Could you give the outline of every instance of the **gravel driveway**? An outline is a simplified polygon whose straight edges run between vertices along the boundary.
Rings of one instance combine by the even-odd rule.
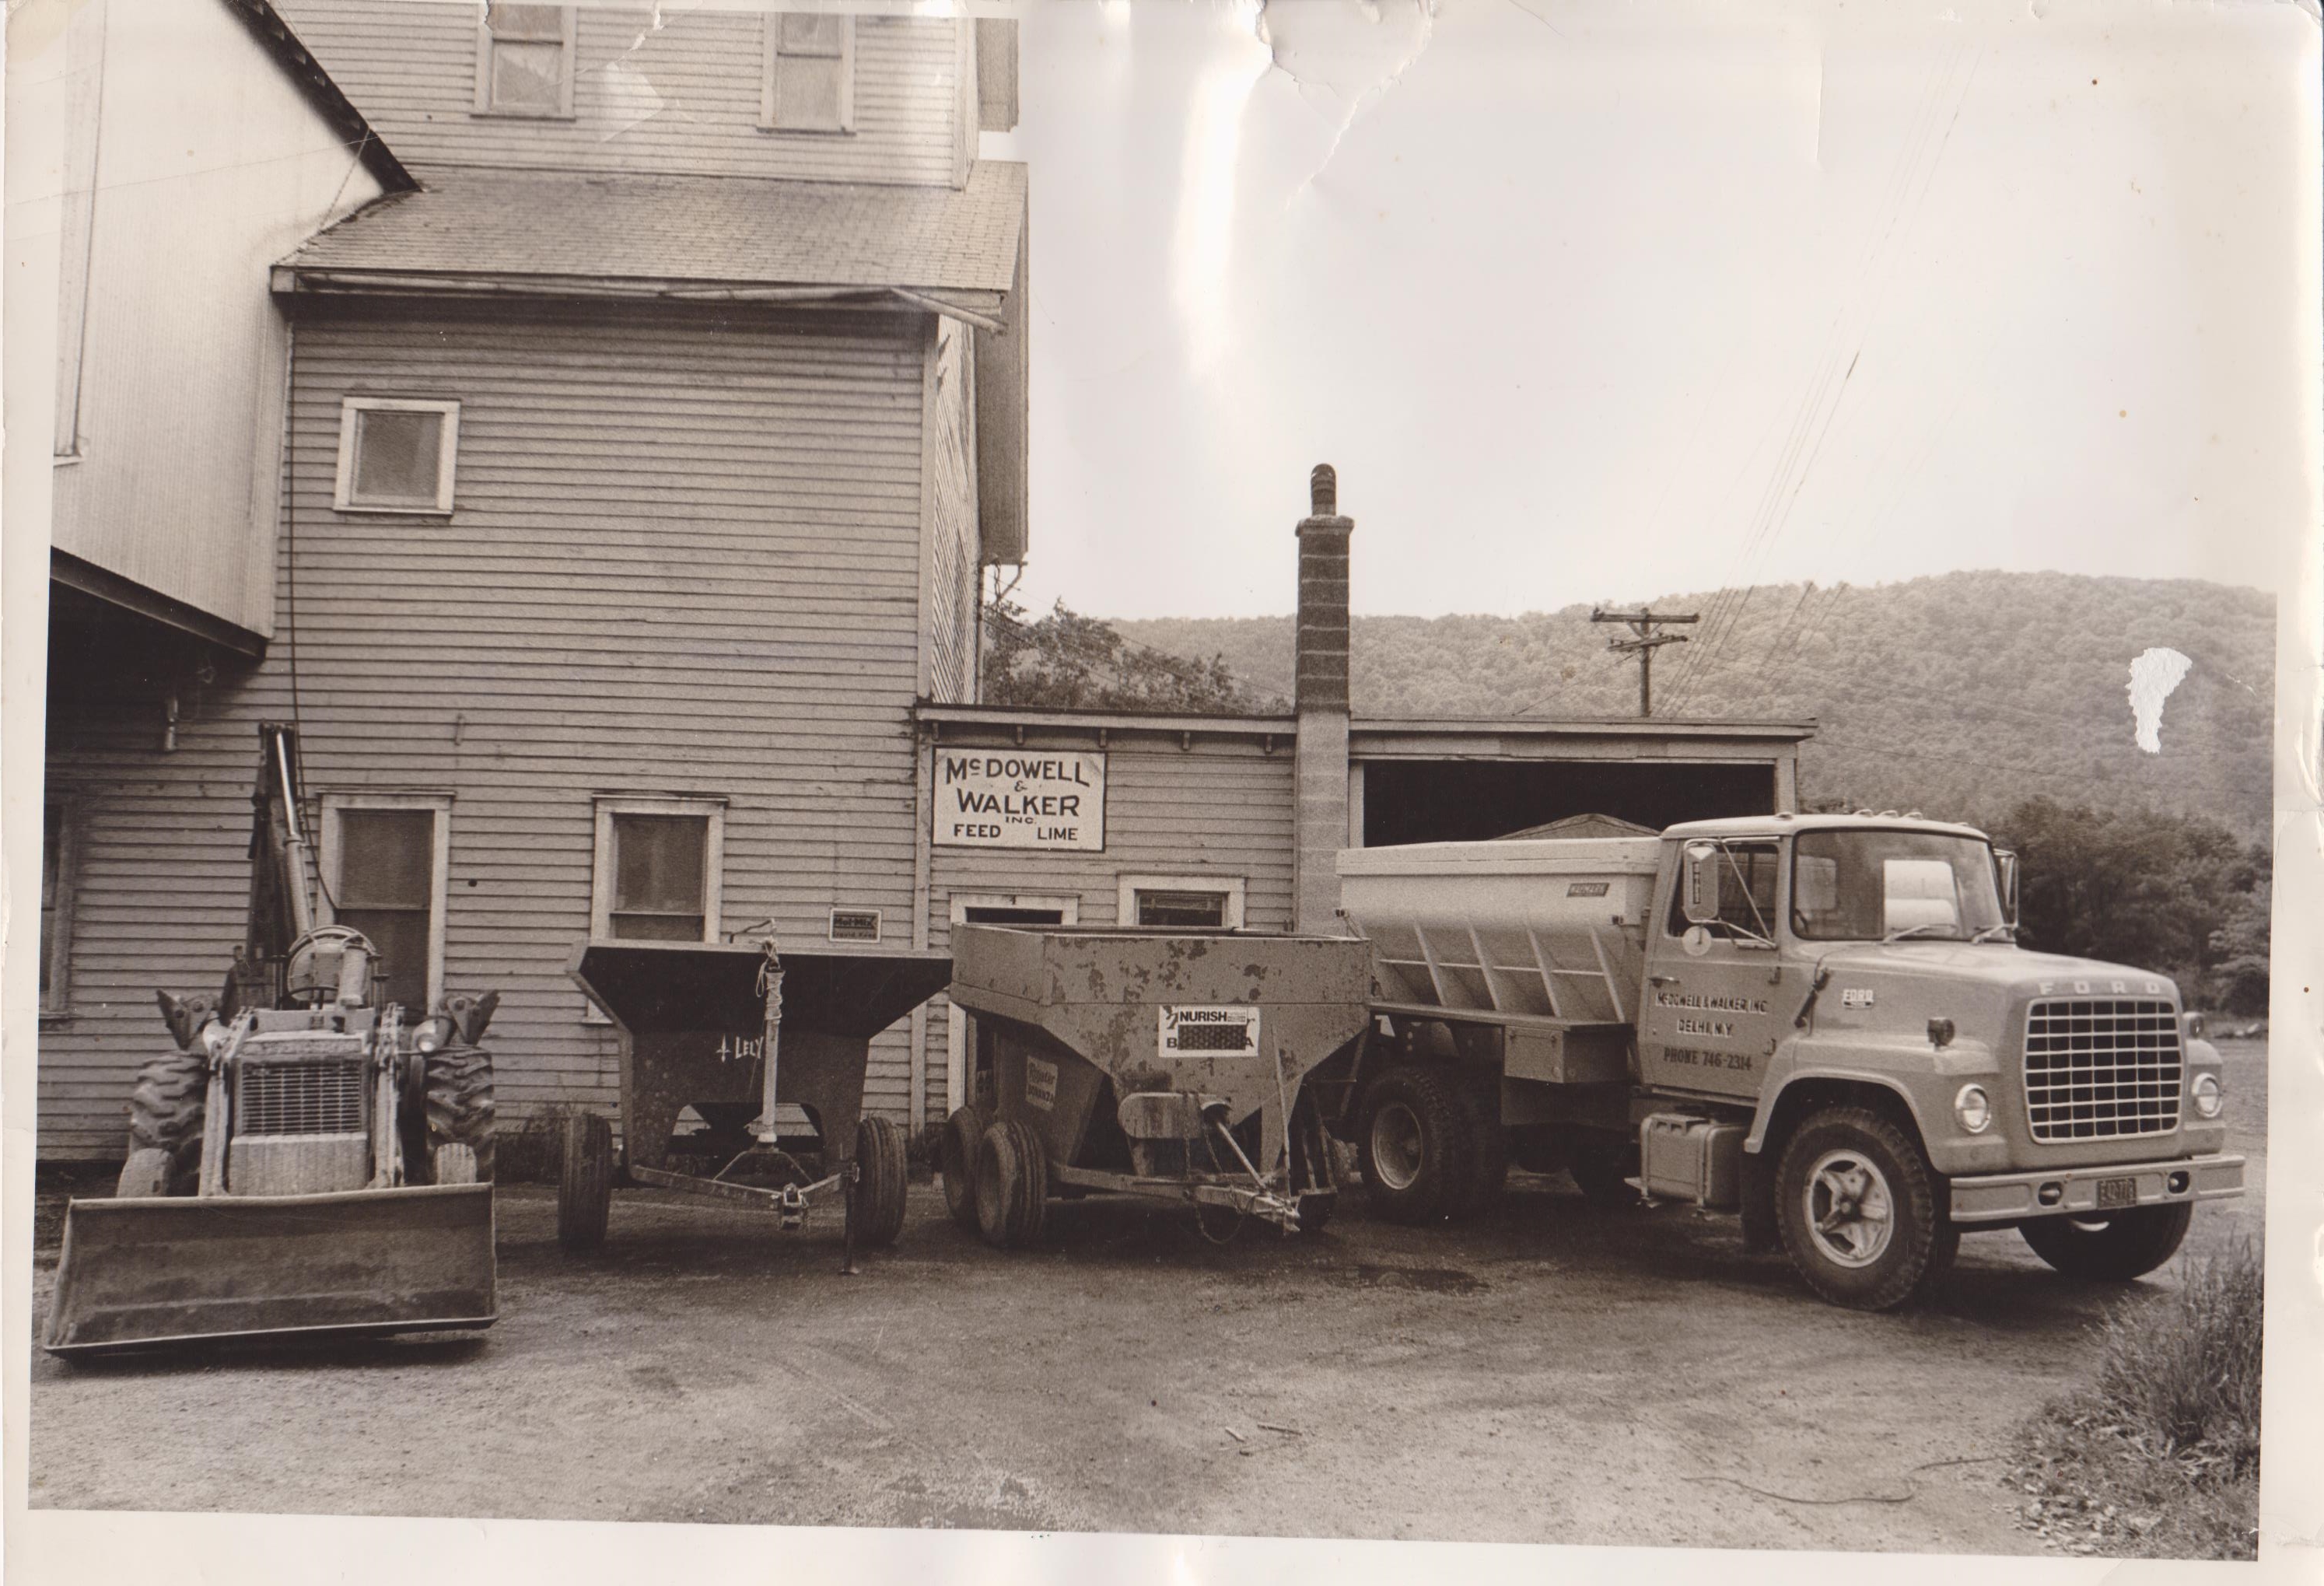
[[[67,1366],[35,1352],[31,1389],[31,1502],[35,1506],[1368,1536],[1719,1546],[2035,1552],[1997,1482],[2016,1425],[2089,1369],[2088,1327],[2120,1293],[2061,1280],[2009,1234],[1969,1238],[1951,1281],[1923,1308],[1871,1317],[1815,1302],[1779,1258],[1746,1255],[1734,1222],[1675,1207],[1612,1213],[1590,1209],[1562,1180],[1519,1177],[1495,1214],[1461,1229],[1416,1231],[1365,1220],[1358,1194],[1324,1234],[1286,1241],[1255,1228],[1223,1250],[1203,1243],[1185,1213],[1130,1202],[1055,1207],[1043,1249],[991,1251],[949,1222],[936,1188],[916,1185],[903,1240],[840,1278],[836,1222],[783,1236],[750,1211],[652,1192],[622,1193],[606,1248],[582,1260],[557,1249],[551,1191],[504,1185],[498,1201],[503,1321],[484,1338]],[[2264,1165],[2264,1045],[2227,1043],[2236,1148],[2253,1157],[2250,1198],[2199,1213],[2192,1249],[2258,1231]],[[44,1205],[35,1277],[36,1330],[54,1279],[54,1205]],[[2163,1293],[2169,1270],[2131,1292]]]

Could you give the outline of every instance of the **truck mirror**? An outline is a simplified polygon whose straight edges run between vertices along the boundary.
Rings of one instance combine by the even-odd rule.
[[[2019,855],[2013,851],[1997,850],[1995,855],[1997,880],[2005,920],[2014,927],[2019,921]]]
[[[1687,844],[1683,850],[1681,881],[1683,917],[1692,925],[1708,925],[1720,918],[1720,850],[1715,843],[1699,842]]]

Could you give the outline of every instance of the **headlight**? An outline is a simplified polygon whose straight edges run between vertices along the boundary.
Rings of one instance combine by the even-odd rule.
[[[2189,1039],[2200,1039],[2204,1037],[2206,1030],[2206,1019],[2200,1012],[2190,1011],[2182,1013],[2181,1019],[2184,1037]]]
[[[1957,1118],[1963,1130],[1971,1134],[1982,1134],[1992,1123],[1992,1112],[1989,1098],[1982,1086],[1975,1083],[1963,1085],[1956,1095],[1953,1104]]]
[[[443,1048],[447,1042],[451,1032],[451,1021],[440,1015],[422,1021],[414,1028],[412,1038],[414,1048],[423,1055],[431,1055]]]
[[[2220,1083],[2217,1074],[2206,1072],[2196,1074],[2190,1083],[2190,1094],[2195,1111],[2199,1117],[2208,1120],[2218,1118],[2223,1107],[2223,1095]]]

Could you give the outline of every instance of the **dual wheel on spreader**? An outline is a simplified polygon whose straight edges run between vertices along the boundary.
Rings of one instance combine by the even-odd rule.
[[[1044,1230],[1050,1187],[1046,1150],[1037,1133],[1016,1119],[995,1119],[988,1109],[972,1104],[957,1109],[946,1121],[939,1149],[939,1168],[948,1209],[956,1223],[999,1249],[1018,1248],[1038,1242]]]
[[[567,1115],[561,1125],[557,1237],[568,1252],[594,1249],[604,1241],[609,1220],[612,1191],[617,1173],[610,1120],[599,1114],[577,1112]],[[872,1247],[891,1246],[900,1234],[905,1217],[908,1176],[903,1130],[887,1118],[865,1115],[857,1125],[855,1158],[860,1174],[854,1188],[853,1236],[858,1243]]]

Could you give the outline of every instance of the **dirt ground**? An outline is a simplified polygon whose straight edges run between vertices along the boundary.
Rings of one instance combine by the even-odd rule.
[[[1999,1480],[2015,1428],[2089,1366],[2088,1327],[2122,1291],[2071,1285],[2043,1268],[2012,1233],[1967,1239],[1954,1277],[1923,1308],[1879,1317],[1829,1308],[1805,1293],[1781,1257],[1747,1256],[1733,1222],[1674,1207],[1613,1214],[1590,1209],[1562,1179],[1518,1177],[1496,1213],[1464,1228],[1416,1231],[1367,1221],[1355,1194],[1325,1233],[1287,1241],[1255,1227],[1226,1249],[1204,1244],[1185,1213],[1121,1201],[1056,1207],[1043,1249],[996,1253],[951,1224],[936,1187],[916,1185],[903,1240],[841,1278],[835,1220],[786,1236],[752,1211],[646,1191],[618,1194],[608,1246],[585,1260],[558,1252],[551,1191],[505,1185],[498,1198],[502,1320],[484,1337],[69,1366],[34,1352],[29,1496],[33,1506],[1385,1537],[1715,1546],[2038,1553]],[[2199,1212],[2190,1249],[2258,1232],[2264,1166],[2264,1045],[2227,1044],[2235,1147],[2252,1157],[2250,1197]],[[35,1333],[53,1283],[57,1205],[44,1205],[35,1273]],[[2169,1270],[2129,1291],[2153,1297],[2174,1281]]]

